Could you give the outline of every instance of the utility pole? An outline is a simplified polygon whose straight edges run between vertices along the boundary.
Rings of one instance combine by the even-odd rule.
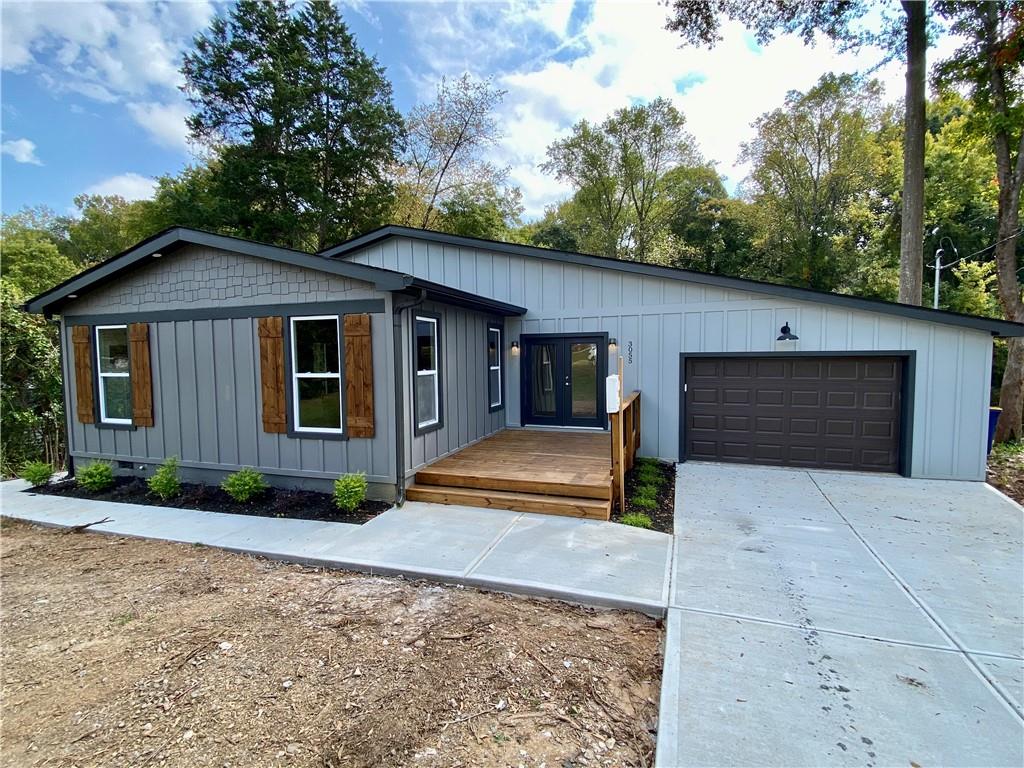
[[[943,236],[939,242],[939,246],[936,250],[934,264],[930,267],[935,271],[933,297],[933,309],[939,309],[939,302],[941,275],[941,271],[954,265],[960,261],[958,257],[958,251],[952,240],[947,236]],[[942,245],[943,241],[948,241],[950,247],[952,248],[955,260],[946,264],[942,264],[942,259],[944,252]]]

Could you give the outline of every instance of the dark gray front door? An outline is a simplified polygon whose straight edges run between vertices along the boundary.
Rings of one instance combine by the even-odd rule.
[[[903,359],[895,357],[821,357],[686,357],[683,431],[684,458],[700,460],[871,471],[899,471]]]
[[[522,398],[524,423],[538,425],[593,427],[605,427],[604,390],[604,372],[607,368],[606,355],[606,342],[603,336],[550,335],[523,336],[523,363]]]

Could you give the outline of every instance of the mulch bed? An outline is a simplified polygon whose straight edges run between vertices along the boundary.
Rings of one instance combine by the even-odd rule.
[[[354,513],[345,513],[337,508],[330,494],[305,490],[290,490],[271,488],[257,498],[245,503],[236,502],[225,491],[215,486],[183,483],[181,494],[164,502],[150,493],[144,479],[132,477],[117,477],[114,487],[96,494],[81,487],[72,479],[33,489],[33,493],[106,501],[244,515],[363,524],[392,505],[383,501],[365,500]]]
[[[997,448],[989,457],[987,476],[988,483],[994,486],[1019,503],[1024,504],[1024,449]]]
[[[637,471],[638,465],[628,472],[625,478],[626,494],[626,513],[639,513],[648,515],[651,519],[653,529],[665,533],[672,534],[674,518],[675,464],[659,461],[657,465],[664,478],[660,484],[660,491],[657,497],[658,504],[657,508],[652,510],[635,506],[632,501],[637,485]],[[624,514],[617,508],[612,515],[612,521],[619,522]]]

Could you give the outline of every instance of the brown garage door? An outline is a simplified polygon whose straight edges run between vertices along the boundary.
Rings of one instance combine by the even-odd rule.
[[[687,357],[685,374],[684,449],[688,459],[855,470],[898,471],[899,456],[902,359],[891,357]]]

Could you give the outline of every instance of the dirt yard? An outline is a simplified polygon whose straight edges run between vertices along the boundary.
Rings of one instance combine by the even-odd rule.
[[[118,538],[88,533],[70,534],[4,521],[0,531],[2,603],[2,764],[6,766],[538,766],[650,766],[659,689],[661,629],[656,621],[631,613],[595,611],[460,588],[283,565],[201,547]]]
[[[1010,444],[996,445],[989,457],[987,478],[988,482],[1019,503],[1024,504],[1024,443],[1019,442]]]

